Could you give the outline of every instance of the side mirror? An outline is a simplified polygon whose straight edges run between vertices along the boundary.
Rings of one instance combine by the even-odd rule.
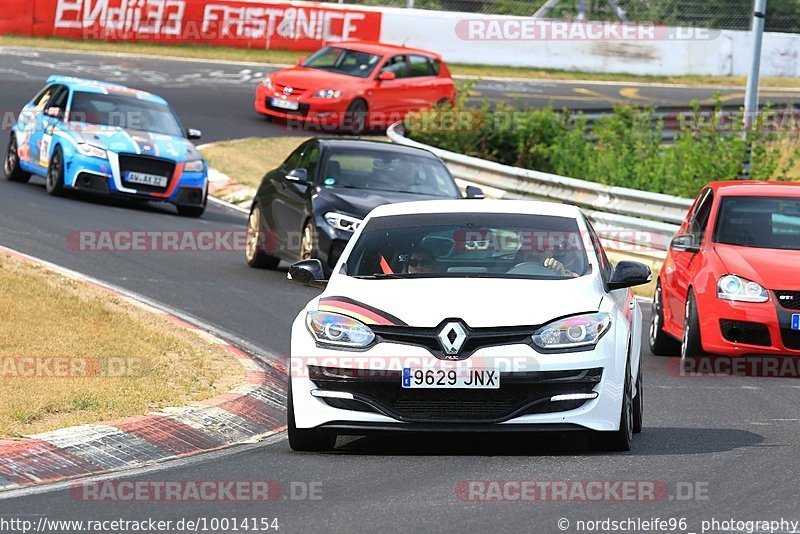
[[[190,128],[189,130],[188,128],[186,134],[188,139],[192,140],[196,140],[201,138],[202,136],[202,131],[195,129]]]
[[[302,65],[302,63],[309,57],[307,56],[302,56],[298,59],[297,63],[298,65]]]
[[[485,195],[482,190],[482,189],[476,186],[470,185],[466,187],[466,198],[471,199],[484,199]]]
[[[320,260],[316,259],[297,261],[291,265],[287,274],[287,279],[306,286],[319,287],[324,287],[327,282],[325,275],[323,266]]]
[[[299,169],[294,169],[287,174],[286,177],[287,180],[301,184],[308,184],[308,175],[307,170],[302,168],[297,168]]]
[[[395,80],[397,75],[393,72],[389,71],[381,71],[378,76],[378,80],[383,81],[388,81]]]
[[[697,243],[696,236],[693,234],[685,234],[674,237],[670,244],[670,249],[678,251],[683,251],[692,253],[696,253],[700,252],[700,247]]]
[[[607,283],[610,290],[632,287],[649,283],[652,279],[652,274],[650,269],[647,265],[633,261],[620,261],[615,268],[610,281]]]
[[[62,117],[63,113],[62,109],[58,107],[54,106],[47,108],[44,112],[46,116],[53,118],[59,119]]]

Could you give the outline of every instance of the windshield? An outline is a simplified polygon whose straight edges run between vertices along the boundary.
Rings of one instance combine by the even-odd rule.
[[[166,106],[140,100],[134,97],[123,95],[76,92],[73,97],[70,113],[70,117],[72,121],[127,129],[183,137],[182,130],[172,111]]]
[[[312,55],[302,63],[302,66],[317,69],[329,71],[362,78],[368,77],[380,61],[382,56],[359,51],[330,46],[321,49]]]
[[[541,279],[570,279],[589,273],[589,264],[576,219],[537,215],[456,213],[391,216],[374,218],[367,223],[346,262],[346,271],[349,276],[362,278],[467,277]]]
[[[452,198],[459,198],[461,195],[456,184],[442,162],[433,158],[408,154],[375,150],[338,150],[327,157],[324,168],[322,185],[329,188],[344,188],[394,192]]]
[[[727,197],[722,199],[719,215],[716,225],[715,241],[724,244],[761,248],[800,250],[800,198],[780,197]]]

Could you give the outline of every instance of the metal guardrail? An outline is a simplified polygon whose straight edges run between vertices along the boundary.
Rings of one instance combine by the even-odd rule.
[[[692,200],[667,195],[611,186],[563,176],[509,166],[451,152],[417,142],[404,136],[402,124],[398,122],[388,128],[387,136],[394,143],[426,149],[435,154],[444,161],[457,180],[484,187],[487,196],[509,199],[541,199],[564,202],[580,206],[612,248],[616,247],[620,252],[653,260],[663,259],[671,239],[692,203]]]

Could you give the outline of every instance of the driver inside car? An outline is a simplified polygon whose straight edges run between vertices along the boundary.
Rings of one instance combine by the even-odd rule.
[[[570,270],[565,267],[565,263],[570,264],[568,256],[574,253],[560,251],[558,246],[547,240],[540,246],[534,246],[532,247],[524,245],[519,248],[515,257],[515,266],[527,263],[533,263],[538,265],[542,265],[560,275],[565,276],[577,277],[580,275]],[[557,252],[562,257],[562,261],[556,259]]]
[[[410,255],[405,264],[405,272],[409,274],[425,274],[437,272],[438,268],[438,263],[432,254],[428,250],[421,248],[415,250]]]

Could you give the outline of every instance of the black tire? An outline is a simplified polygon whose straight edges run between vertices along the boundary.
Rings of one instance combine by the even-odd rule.
[[[46,189],[47,193],[53,196],[62,196],[65,194],[64,179],[64,172],[63,153],[61,147],[57,146],[54,150],[49,163],[46,179]]]
[[[655,355],[660,356],[675,356],[680,354],[681,347],[681,343],[663,330],[664,321],[663,306],[663,292],[659,281],[658,281],[653,300],[649,336],[649,344],[651,352]]]
[[[700,356],[706,356],[707,354],[702,347],[699,317],[694,294],[690,288],[687,298],[685,312],[684,333],[681,345],[681,358],[690,358]]]
[[[633,385],[633,381],[630,375],[630,359],[628,359],[625,372],[625,389],[621,408],[620,423],[620,427],[617,431],[603,432],[597,432],[595,436],[596,447],[601,450],[606,451],[615,451],[622,452],[631,450],[634,427],[634,405],[632,395]]]
[[[4,165],[4,173],[7,180],[20,183],[27,183],[31,177],[31,174],[23,171],[20,165],[18,153],[18,148],[15,134],[11,132]]]
[[[344,129],[355,134],[360,134],[368,130],[368,107],[366,102],[362,99],[356,99],[349,105],[345,115],[343,123]]]
[[[280,260],[263,252],[263,247],[264,237],[261,211],[260,207],[257,203],[251,210],[248,222],[245,255],[248,265],[252,268],[274,269],[278,267]]]
[[[633,423],[632,427],[633,433],[641,433],[643,426],[643,414],[644,410],[643,399],[643,387],[642,374],[643,376],[642,368],[644,363],[640,358],[639,369],[637,373],[636,383],[636,393],[633,399],[634,406],[633,415]]]
[[[287,431],[290,448],[295,451],[304,452],[321,452],[333,450],[336,443],[337,436],[334,434],[311,429],[297,429],[295,422],[291,381],[290,377],[288,386],[287,405],[286,409],[287,415]]]
[[[302,260],[315,259],[319,257],[318,250],[318,242],[316,229],[312,221],[308,220],[302,229],[300,251],[300,259]]]

